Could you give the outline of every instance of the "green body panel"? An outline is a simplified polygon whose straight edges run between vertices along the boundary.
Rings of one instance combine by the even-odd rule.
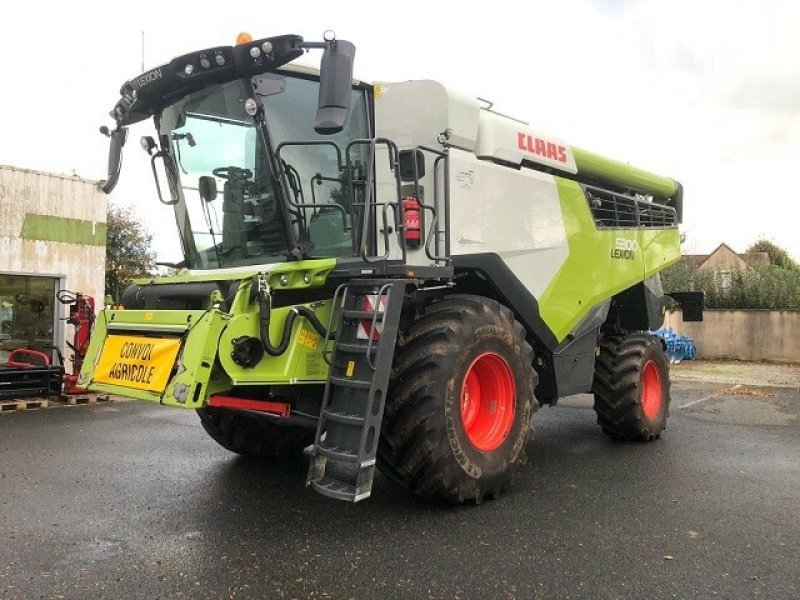
[[[592,216],[580,185],[573,181],[555,177],[569,246],[568,258],[538,300],[541,317],[551,330],[559,342],[564,340],[592,308],[680,259],[679,233],[677,228],[653,229],[648,228],[598,229]],[[616,258],[612,256],[619,239],[636,242],[637,247],[632,258]]]
[[[211,392],[231,388],[230,379],[219,369],[214,369],[220,335],[231,317],[215,308],[204,311],[163,310],[159,311],[121,310],[103,310],[98,317],[79,382],[94,391],[123,395],[135,398],[188,408],[198,408]],[[108,334],[164,337],[181,339],[181,346],[176,362],[176,367],[163,394],[122,386],[117,386],[93,381],[93,372],[98,361],[103,344]]]
[[[325,383],[328,373],[328,366],[323,357],[323,339],[303,317],[295,318],[287,350],[277,358],[267,355],[253,368],[245,368],[232,361],[233,340],[242,336],[259,337],[259,304],[251,300],[252,278],[266,279],[270,288],[287,289],[313,288],[323,285],[336,263],[335,259],[299,261],[226,272],[158,278],[151,281],[155,284],[240,279],[240,283],[228,314],[209,301],[209,310],[102,310],[98,317],[79,382],[93,391],[117,394],[168,405],[194,409],[202,406],[211,394],[224,392],[237,385]],[[132,388],[96,382],[92,379],[106,336],[112,333],[177,338],[183,340],[170,379],[163,394]],[[273,308],[270,313],[270,339],[276,347],[280,342],[286,318],[293,306]],[[332,300],[295,305],[311,308],[322,323],[328,325]],[[141,280],[139,284],[148,285],[151,280]]]
[[[107,226],[103,223],[86,220],[67,218],[58,216],[27,213],[23,222],[20,234],[21,239],[61,242],[80,245],[105,246]]]
[[[281,356],[273,357],[266,354],[254,368],[246,368],[236,364],[232,359],[232,341],[242,336],[259,337],[260,322],[258,304],[248,302],[251,284],[248,280],[243,283],[234,300],[231,311],[234,316],[220,339],[219,359],[222,366],[235,385],[275,384],[321,382],[327,380],[328,366],[322,356],[323,339],[304,318],[295,318],[288,348]],[[274,347],[278,345],[282,336],[286,319],[292,306],[271,309],[270,318],[270,339]],[[330,315],[331,300],[299,305],[311,308],[323,324],[327,325]]]
[[[585,176],[641,191],[655,196],[664,200],[671,198],[677,191],[677,184],[673,179],[655,174],[578,148],[572,146],[572,152],[575,160],[579,175]]]
[[[232,340],[242,336],[259,337],[259,317],[256,311],[248,315],[236,315],[220,340],[220,363],[235,385],[272,384],[326,382],[329,367],[322,357],[323,340],[308,323],[305,319],[299,318],[295,320],[288,348],[281,356],[273,357],[266,354],[254,368],[245,368],[238,365],[231,359]],[[286,318],[292,307],[282,307],[271,311],[270,338],[275,346],[280,340]],[[303,305],[313,308],[322,322],[325,323],[329,314],[330,300],[324,303]]]

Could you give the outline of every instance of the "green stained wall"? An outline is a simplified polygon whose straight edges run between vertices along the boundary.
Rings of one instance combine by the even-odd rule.
[[[106,243],[106,224],[87,220],[75,219],[57,216],[26,213],[20,233],[22,239],[60,242],[73,244],[105,247]]]

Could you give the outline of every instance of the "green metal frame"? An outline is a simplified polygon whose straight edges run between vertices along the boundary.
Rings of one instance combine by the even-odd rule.
[[[266,268],[197,274],[181,274],[177,276],[139,280],[140,285],[228,280],[239,280],[239,285],[228,312],[222,310],[219,297],[209,297],[209,308],[205,310],[121,310],[105,309],[99,314],[79,382],[93,391],[123,395],[152,402],[193,409],[202,407],[210,395],[227,391],[235,386],[274,384],[320,384],[327,380],[328,366],[323,357],[323,339],[304,318],[295,319],[287,351],[277,357],[266,355],[252,368],[244,368],[232,360],[233,340],[242,336],[259,337],[260,319],[258,303],[250,301],[254,278],[265,282],[270,289],[304,289],[322,287],[336,264],[335,258],[286,262]],[[171,337],[181,339],[181,347],[164,393],[158,393],[93,381],[93,375],[106,338],[109,334],[126,335],[146,335]],[[277,345],[292,305],[272,309],[270,317],[270,339]],[[313,310],[322,323],[329,323],[332,300],[293,305],[307,307]]]

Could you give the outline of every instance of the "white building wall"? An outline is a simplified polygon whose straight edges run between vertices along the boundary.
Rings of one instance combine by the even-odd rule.
[[[0,273],[64,277],[65,288],[93,296],[100,308],[104,297],[106,198],[95,182],[77,178],[0,165]],[[71,338],[72,328],[67,326],[66,337]],[[59,305],[64,317],[68,309]]]

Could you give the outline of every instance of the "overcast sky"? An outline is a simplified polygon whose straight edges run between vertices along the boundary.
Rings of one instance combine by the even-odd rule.
[[[233,42],[240,31],[249,31],[255,38],[293,32],[318,40],[325,28],[357,44],[356,76],[364,80],[436,79],[468,93],[495,101],[495,109],[527,120],[534,127],[574,144],[680,180],[685,187],[685,252],[708,252],[724,240],[739,252],[758,237],[768,237],[800,260],[800,194],[796,180],[800,174],[800,3],[791,1],[727,2],[620,0],[445,2],[406,0],[399,2],[296,1],[292,2],[222,1],[162,2],[6,2],[0,27],[0,163],[102,179],[106,172],[107,140],[97,132],[115,102],[121,83],[142,71],[142,30],[145,36],[144,61],[148,69],[186,52]],[[157,203],[146,155],[139,149],[138,138],[153,131],[147,122],[131,128],[122,177],[111,201],[134,205],[157,238],[153,241],[161,261],[180,259],[172,211]]]

